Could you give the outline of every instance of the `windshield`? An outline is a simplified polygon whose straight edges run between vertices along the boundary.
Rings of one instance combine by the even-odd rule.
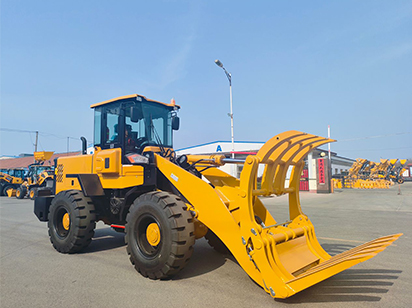
[[[138,100],[134,99],[112,103],[105,106],[100,106],[95,109],[94,138],[94,144],[105,149],[109,148],[126,147],[124,152],[131,151],[141,150],[150,145],[154,146],[159,145],[165,147],[172,147],[173,142],[172,137],[172,118],[173,108],[158,103],[142,100]],[[134,111],[138,111],[138,115],[137,122],[132,122],[131,117],[132,106]]]
[[[30,167],[30,171],[36,173],[36,174],[40,174],[41,172],[46,171],[52,170],[52,166],[34,165]]]
[[[127,129],[130,129],[132,137],[135,139],[147,139],[148,145],[161,145],[167,147],[172,147],[172,132],[171,119],[172,117],[170,108],[154,103],[147,102],[143,103],[132,103],[127,105],[134,106],[141,109],[143,117],[137,122],[131,122],[131,108],[126,108],[126,114],[125,121]]]

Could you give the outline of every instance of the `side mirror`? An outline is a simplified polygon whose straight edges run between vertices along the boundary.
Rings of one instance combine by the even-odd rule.
[[[135,123],[142,119],[143,119],[143,114],[141,108],[140,108],[136,106],[132,106],[131,109],[131,122]]]
[[[180,125],[180,121],[179,117],[176,116],[172,118],[172,129],[175,130],[179,130]]]

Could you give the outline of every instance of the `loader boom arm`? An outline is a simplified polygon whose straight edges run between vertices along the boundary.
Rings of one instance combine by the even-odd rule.
[[[286,298],[337,273],[374,256],[396,240],[401,234],[381,238],[365,244],[332,258],[320,245],[315,234],[314,227],[307,216],[302,212],[299,197],[299,181],[304,164],[303,160],[310,151],[333,140],[296,131],[288,131],[273,137],[262,147],[256,155],[250,155],[246,158],[240,180],[233,177],[216,168],[205,169],[202,174],[210,184],[156,154],[156,162],[159,170],[182,195],[189,203],[188,208],[196,213],[196,218],[219,237],[249,276],[274,298]],[[278,223],[267,210],[258,197],[273,195],[289,194],[289,221]],[[204,163],[212,165],[221,165],[224,160],[217,157],[198,156]],[[259,164],[265,165],[261,188],[257,190],[257,172]],[[289,166],[293,167],[288,187],[285,187],[285,179]],[[196,161],[196,155],[192,155],[189,160]]]

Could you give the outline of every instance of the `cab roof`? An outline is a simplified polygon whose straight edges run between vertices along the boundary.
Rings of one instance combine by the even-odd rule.
[[[128,99],[135,98],[139,97],[146,101],[151,102],[152,102],[163,105],[169,107],[173,107],[180,108],[180,106],[175,104],[174,101],[174,99],[171,100],[173,101],[169,104],[149,99],[144,96],[137,94],[131,94],[133,95],[128,95],[119,97],[94,104],[89,107],[93,108],[112,103],[118,101]]]

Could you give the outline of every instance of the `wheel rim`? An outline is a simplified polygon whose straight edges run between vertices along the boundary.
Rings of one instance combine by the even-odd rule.
[[[21,192],[20,192],[19,188],[16,192],[16,196],[17,198],[20,197]]]
[[[70,224],[70,217],[68,213],[66,213],[63,215],[62,224],[62,225],[65,230],[69,230]]]
[[[30,198],[34,198],[34,190],[31,190],[30,193]]]
[[[157,257],[160,253],[162,244],[161,235],[161,230],[160,225],[156,218],[151,215],[147,214],[141,216],[136,223],[135,228],[136,242],[138,249],[145,258],[149,259],[153,259]]]
[[[157,223],[152,223],[147,227],[146,231],[146,235],[148,243],[152,246],[157,246],[160,242],[161,237],[160,232],[159,225],[158,227]]]
[[[67,208],[61,207],[56,210],[56,213],[54,219],[54,227],[57,235],[61,238],[65,238],[69,234],[70,228],[70,215],[66,209]]]

